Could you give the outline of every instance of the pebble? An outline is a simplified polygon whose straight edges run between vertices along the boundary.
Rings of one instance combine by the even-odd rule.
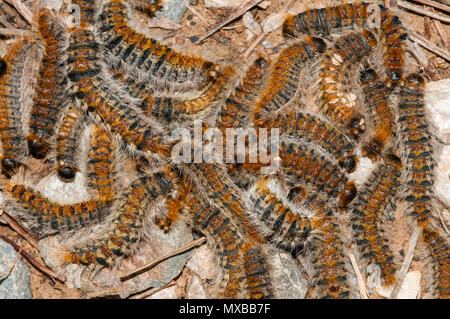
[[[0,281],[0,299],[31,299],[32,295],[30,285],[30,272],[28,267],[24,262],[20,256],[11,273],[7,277]],[[17,255],[17,251],[10,245],[4,241],[0,239],[0,273],[8,273],[11,266],[12,266]]]

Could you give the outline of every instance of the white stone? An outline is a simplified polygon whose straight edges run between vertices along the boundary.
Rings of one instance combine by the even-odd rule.
[[[204,3],[206,8],[236,8],[247,3],[247,0],[205,0]]]
[[[439,80],[441,81],[432,82],[428,83],[425,90],[425,101],[426,107],[431,117],[431,119],[437,131],[438,138],[439,138],[448,145],[450,142],[450,79]]]
[[[253,33],[253,34],[258,35],[262,32],[262,28],[261,27],[254,19],[251,13],[250,12],[246,12],[243,16],[242,21],[243,19],[243,25]]]
[[[421,286],[420,283],[422,274],[418,271],[412,271],[407,274],[398,294],[397,299],[417,299],[418,296],[420,291]]]

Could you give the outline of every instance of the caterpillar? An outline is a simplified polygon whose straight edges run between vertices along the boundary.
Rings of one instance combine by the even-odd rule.
[[[313,270],[311,280],[313,288],[308,291],[308,297],[341,299],[350,297],[351,289],[348,279],[348,270],[345,261],[343,243],[339,236],[339,228],[337,220],[333,214],[333,210],[327,203],[327,199],[323,198],[317,194],[308,194],[302,202],[299,208],[313,211],[314,213],[311,223],[311,229],[318,235],[308,244],[312,246],[307,253],[307,258]]]
[[[216,65],[199,57],[184,55],[132,29],[128,24],[127,8],[125,2],[121,0],[109,0],[104,5],[98,21],[100,25],[98,34],[105,47],[115,59],[121,61],[127,66],[137,70],[156,88],[163,90],[170,88],[172,92],[185,92],[195,90],[200,90],[213,80],[216,75]]]
[[[8,178],[15,174],[20,166],[24,166],[26,162],[27,150],[26,141],[23,132],[21,118],[21,104],[22,100],[21,95],[22,89],[20,83],[25,65],[25,61],[31,47],[31,41],[25,38],[18,41],[12,46],[4,60],[2,75],[0,79],[0,138],[2,142],[3,152],[1,159],[2,173]]]
[[[14,204],[9,203],[10,206],[27,211],[21,214],[21,218],[29,222],[31,228],[37,232],[43,235],[53,234],[59,232],[64,232],[78,230],[103,220],[109,213],[109,206],[97,200],[91,200],[73,204],[63,205],[49,200],[39,192],[25,185],[14,183],[10,183],[7,187],[7,191],[10,197],[14,200]]]
[[[222,272],[222,277],[219,286],[218,298],[238,298],[242,295],[244,274],[240,254],[240,252],[244,243],[244,239],[235,224],[226,216],[220,212],[220,210],[212,206],[201,198],[191,195],[187,201],[185,208],[191,215],[193,220],[194,226],[207,236],[207,242],[217,251],[216,255],[219,260],[219,264]]]
[[[80,108],[76,106],[70,106],[64,113],[62,118],[56,130],[56,143],[55,147],[56,167],[56,171],[60,179],[65,182],[70,182],[74,180],[77,171],[79,170],[76,155],[82,133],[82,129],[85,116]]]
[[[265,75],[268,69],[268,60],[260,56],[259,56],[247,69],[241,82],[232,92],[230,96],[226,99],[216,120],[216,124],[223,133],[226,131],[226,128],[234,128],[243,127],[246,119],[251,109],[250,105],[257,97],[261,87],[264,83]]]
[[[72,0],[72,4],[78,6],[78,7],[80,11],[80,19],[79,24],[80,22],[80,28],[86,28],[95,24],[95,16],[96,12],[95,7],[95,0],[94,1],[90,0]]]
[[[119,135],[126,144],[132,145],[138,150],[145,152],[153,152],[161,155],[168,156],[170,146],[164,145],[161,136],[155,136],[159,133],[151,127],[151,123],[130,103],[125,102],[120,96],[121,90],[110,83],[106,83],[104,78],[108,78],[106,71],[101,73],[99,45],[96,40],[92,32],[88,29],[72,29],[67,62],[68,66],[68,77],[71,81],[68,95],[73,95],[80,100],[84,107],[111,130],[115,134]]]
[[[304,34],[314,34],[325,36],[330,34],[333,30],[338,29],[356,26],[365,26],[365,23],[368,16],[368,3],[358,2],[356,3],[346,3],[334,7],[330,7],[308,10],[297,15],[289,15],[285,20],[282,27],[282,32],[285,37],[300,37]]]
[[[104,203],[109,203],[114,199],[116,188],[114,184],[115,174],[114,175],[115,153],[115,140],[109,135],[107,131],[98,125],[94,125],[91,135],[89,155],[89,159],[87,163],[87,176],[89,180],[88,187],[97,191],[99,200]]]
[[[44,46],[44,51],[40,67],[29,124],[29,133],[27,137],[28,146],[30,154],[34,157],[40,159],[44,158],[48,153],[50,146],[50,140],[54,132],[55,123],[61,106],[59,102],[63,88],[63,57],[65,52],[67,40],[65,28],[61,24],[49,10],[41,10],[38,23],[39,30]]]
[[[112,267],[122,258],[130,255],[134,252],[137,243],[141,240],[146,227],[145,222],[146,212],[154,205],[156,200],[171,193],[176,186],[171,179],[177,177],[169,167],[164,167],[154,173],[138,177],[135,181],[130,184],[119,199],[111,208],[111,212],[114,218],[105,234],[101,237],[78,247],[65,248],[62,259],[67,263],[78,264],[92,267],[101,266]]]
[[[257,230],[252,224],[247,214],[247,206],[242,196],[232,181],[221,166],[213,164],[204,163],[202,164],[192,164],[190,168],[195,175],[200,176],[200,180],[193,180],[192,183],[198,185],[197,187],[202,190],[207,197],[212,201],[211,204],[216,206],[223,212],[228,213],[236,221],[239,228],[242,233],[246,234],[249,239],[260,243],[262,239]]]
[[[198,97],[191,100],[180,100],[169,97],[153,97],[148,95],[144,101],[143,108],[145,114],[160,118],[168,122],[176,120],[182,119],[188,116],[197,115],[202,111],[209,109],[218,101],[222,100],[228,92],[228,83],[231,82],[234,73],[233,68],[228,67],[213,80],[208,88]]]
[[[268,259],[263,250],[260,246],[254,246],[249,243],[245,243],[243,247],[243,255],[245,275],[244,279],[246,291],[245,298],[250,299],[266,299],[274,297],[270,264],[268,263]]]
[[[311,223],[309,218],[305,214],[298,212],[290,206],[286,199],[283,198],[278,190],[279,186],[276,181],[267,177],[262,177],[249,191],[249,198],[255,208],[249,211],[253,220],[263,237],[286,249],[291,250],[302,248],[309,236],[311,231]]]
[[[315,154],[314,150],[302,149],[300,146],[282,141],[280,149],[280,155],[282,162],[284,173],[288,181],[302,181],[316,188],[319,192],[323,192],[332,198],[337,197],[340,207],[345,207],[353,200],[356,195],[356,188],[353,182],[349,182],[344,174],[334,165],[325,158],[319,154]]]
[[[437,279],[435,284],[437,287],[436,291],[440,299],[450,299],[450,254],[448,242],[445,237],[441,235],[441,231],[435,228],[428,225],[423,231],[422,235],[425,243],[429,246],[432,257],[434,261],[436,274]]]
[[[150,17],[154,16],[156,12],[160,11],[162,7],[162,0],[132,0],[134,1],[130,1],[130,5],[135,8],[145,13]]]
[[[240,227],[236,226],[233,218],[226,216],[221,209],[210,205],[207,201],[203,201],[201,197],[190,196],[186,206],[192,215],[195,225],[208,235],[208,240],[212,240],[216,246],[222,271],[222,279],[220,283],[219,298],[242,298],[242,294],[247,298],[256,299],[273,297],[273,293],[272,280],[267,258],[258,243],[245,236],[241,235]]]
[[[339,166],[351,173],[356,167],[357,159],[355,155],[353,155],[353,150],[355,147],[355,143],[339,131],[330,123],[326,120],[318,116],[306,111],[299,111],[297,112],[289,112],[285,117],[285,123],[283,123],[283,132],[287,135],[289,135],[304,139],[307,141],[316,143],[338,160]]]
[[[257,127],[263,127],[270,125],[276,112],[288,103],[295,95],[299,87],[300,73],[305,66],[305,62],[315,60],[318,54],[324,52],[327,46],[323,39],[314,37],[306,37],[305,41],[300,41],[293,44],[283,50],[273,64],[269,79],[267,84],[264,88],[259,99],[255,102],[255,106],[252,112],[253,123]]]
[[[299,37],[304,34],[325,36],[336,30],[357,26],[362,27],[369,27],[367,21],[371,18],[374,13],[379,14],[380,22],[380,26],[374,29],[380,34],[383,58],[387,72],[387,86],[390,87],[396,85],[402,76],[405,63],[405,42],[407,35],[399,18],[393,14],[391,10],[383,6],[372,3],[357,2],[355,3],[347,3],[336,6],[319,9],[308,10],[295,16],[291,15],[286,18],[283,25],[283,35],[286,37]],[[373,10],[369,10],[369,6],[373,6]]]
[[[381,5],[381,12],[380,16],[381,24],[381,41],[383,57],[387,73],[387,86],[390,87],[395,86],[401,79],[403,75],[405,64],[405,41],[407,37],[407,34],[404,29],[400,20],[397,16],[393,15],[391,11]]]
[[[425,82],[422,76],[415,72],[406,76],[400,83],[399,100],[397,108],[398,138],[407,173],[404,188],[404,198],[408,204],[407,213],[422,229],[422,235],[424,240],[428,245],[437,269],[438,281],[437,295],[441,298],[449,298],[448,245],[446,239],[441,236],[439,231],[435,229],[431,222],[436,205],[435,195],[433,189],[435,160],[433,156],[433,146],[434,140],[425,110],[424,97],[424,90]]]
[[[388,100],[387,87],[384,82],[380,81],[376,72],[372,68],[367,68],[360,72],[360,78],[362,85],[362,89],[364,97],[364,104],[370,117],[373,122],[374,129],[374,133],[370,139],[362,148],[362,155],[368,157],[375,162],[383,150],[384,146],[390,142],[395,135],[395,125],[392,111],[390,108]]]
[[[356,139],[365,131],[365,124],[363,116],[356,110],[355,103],[349,97],[345,97],[339,86],[342,69],[347,66],[359,63],[372,52],[378,42],[371,31],[364,29],[359,33],[353,33],[343,36],[336,40],[333,48],[326,53],[321,68],[319,79],[319,95],[321,111],[337,125],[347,131]]]
[[[414,73],[409,75],[403,80],[399,94],[399,102],[397,106],[398,139],[402,152],[403,161],[407,172],[404,189],[405,195],[405,199],[408,204],[408,214],[413,217],[422,228],[426,228],[433,209],[433,200],[434,200],[432,187],[434,183],[434,171],[435,161],[433,157],[433,147],[432,149],[433,138],[425,111],[423,90],[425,84],[424,79],[418,74]]]
[[[357,245],[362,257],[368,265],[374,264],[380,267],[381,280],[384,286],[392,286],[396,281],[396,275],[397,267],[393,259],[393,254],[390,248],[381,228],[383,215],[389,204],[393,199],[400,187],[402,171],[402,164],[400,159],[393,154],[389,154],[384,157],[384,163],[378,166],[377,168],[371,175],[356,198],[352,206],[350,223],[353,230],[353,238]]]

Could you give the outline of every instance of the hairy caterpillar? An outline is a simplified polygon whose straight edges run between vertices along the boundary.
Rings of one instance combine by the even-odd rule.
[[[377,43],[373,34],[369,30],[365,29],[358,33],[352,33],[338,39],[331,50],[326,53],[322,64],[322,68],[319,77],[320,79],[319,94],[321,106],[321,111],[340,127],[348,131],[354,138],[358,138],[365,129],[364,117],[357,111],[353,101],[349,97],[345,97],[339,86],[342,69],[348,66],[359,63],[372,52]]]
[[[92,128],[90,145],[89,158],[87,165],[87,175],[89,179],[88,187],[97,191],[100,201],[104,203],[109,203],[114,199],[116,190],[114,183],[115,176],[114,172],[115,152],[115,144],[114,139],[101,127],[97,125]]]
[[[33,105],[31,112],[29,125],[30,131],[27,137],[29,151],[32,156],[39,159],[44,158],[48,153],[50,146],[50,140],[54,132],[55,123],[59,113],[61,104],[59,102],[63,88],[63,57],[67,41],[66,30],[51,12],[47,10],[41,10],[39,18],[39,30],[44,46],[44,52],[40,67]]]
[[[164,89],[170,87],[172,91],[185,92],[191,90],[198,90],[203,88],[215,77],[216,73],[214,64],[199,57],[184,55],[175,51],[171,48],[161,44],[154,40],[132,29],[128,24],[128,17],[127,8],[125,2],[121,0],[109,0],[104,4],[102,12],[99,18],[100,27],[99,30],[99,35],[105,46],[112,56],[126,64],[128,66],[139,70],[151,83],[156,88]]]
[[[393,154],[389,154],[384,157],[384,163],[380,165],[371,175],[356,198],[352,210],[351,224],[354,232],[353,237],[361,253],[366,265],[375,264],[380,267],[381,277],[383,285],[389,286],[395,283],[396,279],[395,275],[397,268],[393,260],[393,254],[383,233],[381,228],[383,214],[386,210],[388,205],[393,199],[397,191],[400,187],[402,170],[402,164],[400,159]]]
[[[260,179],[249,191],[249,195],[250,201],[254,204],[254,208],[250,212],[253,220],[263,237],[285,248],[292,250],[302,246],[309,236],[311,231],[311,223],[309,218],[303,214],[290,207],[286,199],[283,198],[278,190],[279,186],[275,181],[266,177]]]
[[[393,115],[388,102],[387,88],[384,82],[381,82],[378,78],[377,74],[373,69],[369,68],[363,70],[360,74],[360,78],[363,86],[362,89],[364,97],[365,107],[366,107],[374,126],[374,133],[368,143],[363,146],[362,151],[363,156],[366,156],[375,161],[382,151],[384,147],[395,136],[395,127]]]
[[[75,106],[70,106],[65,112],[56,130],[56,143],[55,147],[56,159],[56,170],[59,178],[65,182],[70,182],[74,180],[76,173],[79,169],[75,154],[77,151],[82,133],[82,129],[85,116],[80,108]]]
[[[267,84],[264,88],[259,99],[255,102],[255,106],[252,113],[253,120],[256,127],[264,127],[270,124],[273,119],[275,114],[292,99],[298,90],[301,70],[305,67],[305,63],[316,58],[319,53],[323,53],[326,48],[326,44],[324,40],[316,37],[308,37],[303,41],[297,42],[284,49],[280,54],[274,63]]]
[[[176,177],[170,167],[166,167],[156,172],[138,177],[124,192],[115,204],[110,208],[114,215],[114,219],[110,225],[108,231],[100,238],[87,243],[85,245],[68,249],[64,253],[63,260],[69,263],[78,264],[94,267],[97,265],[111,267],[119,261],[122,257],[130,256],[133,252],[137,242],[142,238],[145,227],[145,221],[146,211],[152,207],[157,199],[167,195],[171,192],[176,185],[171,180]]]
[[[235,224],[226,216],[220,212],[220,210],[212,206],[203,200],[199,200],[196,196],[190,195],[185,206],[191,215],[194,222],[194,226],[206,235],[208,239],[208,244],[216,246],[214,247],[222,272],[222,277],[219,286],[218,298],[240,298],[243,289],[242,284],[244,276],[242,262],[240,256],[240,252],[244,243],[244,239]]]
[[[345,207],[353,200],[356,195],[356,188],[353,182],[349,182],[344,174],[334,165],[322,156],[314,153],[314,151],[302,148],[292,143],[281,142],[280,155],[282,161],[283,169],[287,180],[297,181],[300,180],[313,186],[319,191],[324,193],[333,198],[338,197],[340,207]]]
[[[311,278],[312,286],[308,293],[308,297],[323,298],[346,298],[350,297],[350,284],[348,281],[348,271],[345,261],[343,243],[339,236],[339,228],[337,220],[333,213],[333,209],[327,204],[328,200],[317,194],[307,193],[298,205],[298,209],[302,209],[309,210],[314,212],[311,218],[311,226],[312,230],[316,235],[308,244],[310,246],[306,253],[306,257],[313,270]]]
[[[249,115],[251,109],[250,104],[257,98],[260,88],[263,84],[266,72],[268,69],[268,61],[262,57],[258,57],[248,68],[240,84],[235,88],[231,94],[225,101],[217,118],[216,124],[222,132],[225,132],[226,128],[234,128],[243,127],[247,116]]]
[[[9,51],[4,60],[3,74],[0,79],[0,138],[2,142],[3,152],[1,159],[2,173],[8,178],[15,174],[20,166],[25,165],[27,153],[27,147],[25,138],[23,134],[21,119],[21,80],[25,64],[26,57],[31,47],[31,41],[25,38],[15,43]]]
[[[357,159],[353,154],[353,150],[355,147],[355,143],[335,128],[332,124],[318,116],[304,110],[303,112],[290,112],[285,118],[284,128],[283,130],[285,134],[298,137],[306,140],[306,141],[316,143],[338,160],[338,165],[351,173],[356,167]]]
[[[319,9],[308,10],[295,16],[291,15],[286,19],[283,25],[283,34],[287,37],[299,37],[303,34],[314,35],[327,35],[336,30],[355,26],[364,27],[368,27],[368,21],[372,16],[373,13],[380,15],[380,27],[376,26],[376,31],[380,34],[383,57],[388,76],[387,83],[388,86],[395,85],[401,79],[405,62],[405,46],[404,42],[407,36],[399,18],[392,13],[389,9],[383,6],[372,3],[357,2],[355,3],[347,3],[336,6]],[[374,6],[374,10],[368,10],[370,6]]]

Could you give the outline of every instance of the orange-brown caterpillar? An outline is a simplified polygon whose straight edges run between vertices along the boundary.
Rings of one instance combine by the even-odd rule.
[[[356,198],[353,205],[351,221],[352,229],[354,230],[353,237],[364,260],[366,265],[374,264],[379,266],[382,284],[388,286],[394,284],[396,280],[395,274],[397,270],[397,266],[394,263],[392,250],[389,248],[388,243],[380,228],[382,221],[383,215],[396,194],[400,187],[402,170],[402,164],[400,159],[393,154],[389,154],[384,157],[384,163],[380,165],[371,175]]]
[[[333,164],[324,157],[311,150],[305,149],[292,143],[287,143],[283,141],[280,148],[280,155],[286,179],[295,185],[295,182],[301,181],[310,185],[314,186],[317,190],[326,194],[332,198],[337,197],[339,200],[339,206],[345,207],[353,200],[356,195],[356,188],[353,182],[349,182],[344,174]]]
[[[126,64],[129,67],[139,70],[145,77],[151,81],[152,85],[156,88],[164,89],[168,87],[173,91],[186,91],[203,89],[215,76],[215,65],[199,57],[184,55],[175,51],[171,48],[161,44],[157,41],[147,37],[133,29],[128,24],[128,18],[127,7],[124,0],[109,0],[104,5],[99,20],[100,26],[99,31],[99,35],[104,44],[105,48],[110,52],[112,56]]]
[[[29,151],[32,156],[40,159],[46,156],[50,147],[50,140],[54,132],[54,128],[60,109],[60,103],[63,81],[63,58],[66,40],[65,35],[65,29],[57,19],[47,10],[41,10],[39,18],[39,30],[44,46],[44,51],[37,82],[33,106],[31,110],[30,120],[29,124],[30,132],[27,138]]]
[[[312,267],[313,271],[311,278],[312,286],[308,293],[308,297],[323,298],[346,298],[350,297],[350,285],[348,281],[348,271],[345,261],[343,244],[339,236],[339,228],[337,220],[333,213],[333,209],[327,204],[328,200],[317,194],[309,194],[305,196],[298,209],[306,209],[314,212],[311,222],[312,231],[318,234],[307,244],[310,245],[306,253],[309,263]]]
[[[449,248],[445,238],[441,236],[439,231],[435,229],[431,222],[436,205],[435,195],[433,190],[435,161],[433,155],[433,144],[434,140],[425,110],[424,97],[424,89],[425,81],[419,74],[414,73],[406,76],[401,83],[401,88],[399,93],[398,114],[398,137],[402,150],[402,154],[407,173],[404,188],[404,197],[408,204],[407,214],[412,217],[423,230],[422,234],[425,241],[429,246],[437,270],[438,286],[437,294],[442,298],[449,298],[449,254]]]
[[[267,178],[262,178],[249,190],[250,196],[250,201],[254,204],[254,208],[250,212],[257,227],[264,238],[290,250],[301,248],[309,236],[311,231],[311,225],[309,217],[291,208],[288,204],[287,200],[283,200],[282,196],[277,191],[278,186],[274,180],[270,180]]]
[[[397,84],[401,80],[405,64],[405,42],[407,35],[399,18],[393,14],[390,10],[380,5],[381,13],[381,42],[383,53],[383,57],[388,77],[387,85],[389,86]]]
[[[372,159],[372,161],[376,161],[376,160],[383,150],[385,146],[394,136],[395,125],[392,111],[389,105],[387,87],[384,82],[381,82],[378,78],[377,74],[372,68],[367,68],[360,73],[360,77],[362,84],[362,89],[364,97],[364,104],[372,120],[375,131],[370,140],[362,149],[362,154]]]
[[[208,243],[214,246],[214,250],[218,252],[216,255],[219,260],[219,264],[222,271],[222,278],[219,287],[218,298],[239,298],[241,295],[243,279],[244,278],[243,267],[240,256],[241,247],[243,246],[244,240],[235,224],[225,215],[218,209],[212,206],[205,201],[195,196],[191,195],[185,206],[193,218],[194,226],[207,236]]]
[[[154,16],[156,12],[160,11],[162,7],[162,0],[133,0],[128,2],[131,4],[129,5],[145,13],[150,17]]]
[[[275,114],[293,98],[299,87],[300,73],[305,66],[306,62],[315,59],[319,53],[323,53],[326,48],[326,44],[324,40],[316,37],[307,37],[304,41],[300,41],[293,44],[282,51],[273,65],[267,85],[263,90],[259,99],[256,101],[252,116],[255,127],[265,127],[273,121]]]
[[[283,28],[283,35],[287,37],[300,37],[304,34],[315,34],[324,36],[329,34],[334,30],[348,27],[352,27],[356,25],[360,26],[364,26],[368,16],[367,3],[363,3],[347,3],[333,7],[329,7],[318,9],[307,10],[295,16],[291,15],[284,21]]]
[[[305,111],[302,112],[290,112],[285,118],[285,122],[283,130],[285,134],[294,136],[301,139],[304,139],[308,142],[313,142],[318,144],[326,151],[336,158],[340,167],[350,172],[355,171],[357,160],[353,154],[353,150],[356,144],[338,130],[330,123],[321,117]]]
[[[72,0],[72,4],[78,6],[80,10],[80,28],[85,28],[95,24],[95,0]]]
[[[114,198],[116,189],[114,183],[115,144],[114,140],[102,127],[95,125],[92,130],[89,155],[89,159],[87,163],[87,176],[89,180],[88,187],[97,191],[99,200],[104,203],[110,203]]]
[[[226,100],[218,116],[216,123],[220,130],[225,133],[226,128],[233,128],[244,127],[245,121],[251,109],[250,104],[257,98],[264,81],[264,76],[268,68],[268,61],[262,57],[258,57],[247,70],[240,84],[235,88],[231,94]]]
[[[181,119],[190,116],[195,115],[211,107],[217,101],[222,100],[228,91],[229,84],[234,74],[233,68],[227,67],[224,71],[217,76],[211,83],[209,87],[198,97],[190,100],[181,100],[170,97],[158,97],[147,95],[142,106],[145,114],[154,116],[154,117],[163,119],[168,122]]]
[[[23,136],[21,116],[21,79],[25,65],[25,61],[31,47],[31,42],[27,39],[21,39],[13,45],[4,60],[3,74],[0,79],[0,138],[2,142],[3,152],[1,159],[2,172],[5,176],[10,177],[16,173],[18,168],[26,163],[27,147],[25,137]]]
[[[266,256],[262,248],[258,245],[253,245],[248,242],[243,245],[242,252],[242,257],[244,262],[243,267],[245,271],[244,286],[246,291],[245,298],[252,299],[266,299],[274,297],[273,288],[270,265]]]
[[[172,181],[178,177],[168,166],[156,172],[138,177],[124,192],[117,202],[110,208],[115,217],[105,234],[100,238],[79,247],[72,248],[64,255],[63,260],[69,263],[95,266],[98,265],[111,267],[117,263],[119,259],[131,255],[137,247],[137,242],[141,240],[145,229],[145,219],[147,211],[152,208],[156,200],[171,193],[176,185]]]
[[[320,76],[320,80],[319,95],[321,103],[321,110],[326,115],[337,125],[348,131],[354,138],[358,138],[365,129],[364,119],[355,106],[354,100],[349,97],[344,95],[340,88],[339,84],[341,79],[342,69],[355,64],[359,63],[371,53],[377,43],[376,39],[370,30],[364,29],[359,33],[352,33],[341,37],[337,39],[332,49],[327,52],[323,61]]]
[[[388,86],[395,84],[401,79],[405,62],[405,55],[404,42],[406,38],[406,34],[401,24],[400,19],[396,16],[387,8],[381,5],[376,6],[372,12],[368,10],[370,5],[376,5],[369,3],[358,2],[354,3],[347,3],[336,6],[319,9],[308,10],[295,16],[289,16],[285,21],[283,25],[283,34],[288,37],[299,37],[303,34],[314,35],[327,35],[336,30],[348,27],[360,26],[361,27],[369,27],[367,22],[373,13],[380,13],[380,26],[377,30],[380,34],[383,56],[388,77],[387,82]]]
[[[419,74],[410,74],[404,80],[399,93],[398,114],[397,122],[398,124],[398,136],[402,152],[403,159],[407,173],[404,189],[405,195],[405,200],[409,203],[408,214],[413,217],[422,228],[426,228],[429,222],[433,209],[434,195],[432,187],[434,183],[434,171],[435,161],[433,157],[433,138],[424,108],[424,80]]]
[[[27,186],[13,183],[8,186],[7,190],[15,203],[9,203],[14,207],[18,207],[27,211],[20,216],[25,220],[31,220],[30,226],[38,233],[45,234],[77,230],[100,221],[109,214],[110,207],[97,200],[91,200],[79,203],[63,205],[51,201],[46,198],[39,192]]]
[[[63,117],[58,125],[56,132],[56,144],[55,148],[56,156],[56,170],[59,178],[65,182],[70,182],[74,180],[77,171],[79,170],[76,155],[80,141],[80,138],[82,134],[82,129],[85,116],[81,109],[75,106],[70,106],[65,112]]]
[[[450,299],[450,251],[447,239],[442,235],[441,231],[433,227],[427,226],[423,231],[422,235],[424,240],[428,245],[433,259],[435,264],[435,270],[437,275],[437,279],[435,284],[437,287],[436,292],[440,299]]]
[[[104,74],[101,73],[100,59],[101,57],[99,46],[92,32],[88,29],[72,29],[67,62],[68,66],[68,77],[70,81],[70,87],[68,95],[73,95],[82,102],[84,106],[98,118],[115,134],[119,135],[125,143],[135,146],[139,150],[145,152],[152,152],[167,155],[169,154],[169,145],[163,145],[161,136],[157,136],[158,132],[152,128],[151,124],[134,106],[127,102],[115,91],[117,88],[111,87],[111,83],[105,83]]]

